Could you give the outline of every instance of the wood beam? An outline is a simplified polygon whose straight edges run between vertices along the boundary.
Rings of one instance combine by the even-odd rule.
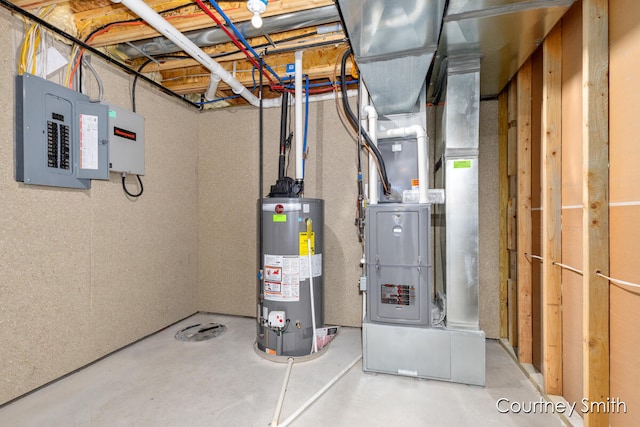
[[[608,87],[608,0],[583,0],[582,34],[583,46],[582,82],[583,92],[583,294],[583,389],[585,398],[592,402],[606,402],[610,395],[609,364],[609,282],[595,274],[599,271],[609,276],[609,197],[608,166],[609,160],[608,145],[609,121],[608,104],[609,100]],[[585,427],[609,426],[609,417],[607,411],[590,411],[584,414]]]
[[[81,13],[75,14],[74,18],[79,34],[86,35],[95,29],[116,21],[135,19],[137,16],[131,13],[126,7],[119,5],[112,5],[105,7]],[[93,38],[92,45],[98,47],[155,37],[160,35],[156,30],[146,24],[133,23],[112,27],[107,31]],[[182,32],[206,28],[216,27],[216,23],[207,15],[196,7],[187,9],[183,14],[174,14],[165,18],[176,28]],[[291,13],[335,4],[332,0],[289,0],[285,1],[270,1],[266,11],[262,14],[263,18],[286,13]],[[245,2],[236,2],[230,3],[224,2],[219,5],[232,22],[237,23],[250,20],[253,15],[247,10]],[[214,14],[223,20],[214,10]],[[166,9],[163,7],[156,7],[156,9]]]
[[[532,298],[532,266],[527,254],[531,254],[532,243],[531,196],[531,127],[532,101],[532,68],[531,59],[528,59],[520,69],[517,75],[517,107],[518,139],[517,145],[518,161],[517,229],[518,251],[517,274],[518,296],[518,358],[521,363],[532,363],[533,359]]]
[[[206,90],[209,84],[210,72],[202,66],[198,66],[167,70],[162,72],[163,79],[162,84],[169,89],[179,94],[200,93]],[[345,47],[339,46],[306,51],[303,57],[303,71],[309,76],[310,80],[327,79],[333,81],[336,68],[333,64],[340,59]],[[235,62],[237,70],[235,78],[245,86],[252,87],[254,83],[254,76],[257,81],[257,72],[252,72],[252,66],[246,59]],[[294,62],[294,52],[268,56],[268,62],[276,71],[283,70],[286,64]],[[234,61],[219,62],[227,71],[232,72]],[[350,73],[353,66],[352,61],[347,61],[346,72]],[[220,85],[221,91],[229,87],[222,81]]]
[[[542,305],[543,367],[544,386],[546,394],[562,395],[563,388],[562,373],[563,364],[562,333],[562,304],[561,269],[552,263],[562,261],[561,222],[562,189],[561,148],[562,124],[562,39],[561,26],[557,25],[545,38],[542,48],[543,63],[542,114],[542,154],[543,158],[542,177],[542,237],[542,256],[545,261],[542,265]]]

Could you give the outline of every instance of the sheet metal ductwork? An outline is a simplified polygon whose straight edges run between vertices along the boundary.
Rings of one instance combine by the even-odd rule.
[[[238,29],[245,38],[255,37],[271,33],[333,23],[341,21],[336,6],[326,6],[320,8],[307,10],[264,18],[262,28],[254,28],[250,21],[243,22],[236,25]],[[136,42],[118,45],[117,49],[128,57],[132,58],[174,53],[183,50],[165,37],[156,37]],[[222,43],[228,42],[229,38],[220,27],[215,27],[183,33],[186,37],[199,47],[210,46]]]
[[[445,0],[398,0],[394,1],[376,0],[353,1],[347,0],[338,0],[338,2],[358,67],[378,113],[384,115],[412,112],[425,82],[428,71],[437,47],[444,9]]]

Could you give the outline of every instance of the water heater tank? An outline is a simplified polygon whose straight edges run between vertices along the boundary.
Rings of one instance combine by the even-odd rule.
[[[313,350],[314,328],[324,327],[323,304],[323,243],[324,201],[319,199],[297,198],[266,198],[258,201],[259,216],[262,223],[262,250],[260,255],[263,273],[260,279],[258,302],[258,318],[256,348],[268,354],[278,356],[302,356],[311,354]]]

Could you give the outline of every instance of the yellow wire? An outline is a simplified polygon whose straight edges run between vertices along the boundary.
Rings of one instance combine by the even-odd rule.
[[[37,58],[38,50],[43,39],[43,33],[40,25],[36,23],[31,23],[25,30],[25,34],[19,57],[18,68],[18,73],[22,74],[27,71],[28,62],[31,61],[31,66],[30,73],[35,74],[37,70]],[[38,10],[37,15],[42,19],[46,17],[55,8],[55,4],[47,6],[43,9]],[[26,27],[27,23],[26,18],[23,18]]]

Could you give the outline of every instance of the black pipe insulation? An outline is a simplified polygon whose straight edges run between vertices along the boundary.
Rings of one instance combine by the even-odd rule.
[[[280,130],[280,148],[278,168],[278,179],[283,179],[286,173],[285,168],[286,155],[287,135],[288,102],[288,96],[289,96],[287,91],[283,91],[282,98]]]
[[[346,62],[348,58],[352,53],[351,47],[345,51],[341,61],[341,86],[343,95],[342,99],[343,105],[349,121],[354,129],[361,135],[364,137],[366,144],[371,150],[376,158],[384,184],[383,189],[385,195],[389,195],[391,192],[391,186],[388,179],[383,158],[378,148],[372,141],[367,132],[359,126],[358,120],[352,110],[347,98],[346,69]]]

